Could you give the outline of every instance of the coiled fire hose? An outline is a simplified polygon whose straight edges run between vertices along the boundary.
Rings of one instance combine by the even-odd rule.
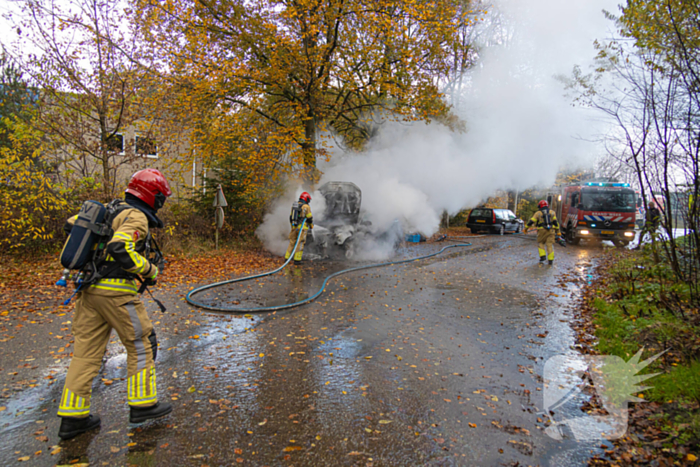
[[[275,274],[283,269],[289,264],[293,257],[293,252],[284,264],[275,270],[259,274],[210,284],[192,290],[186,295],[186,300],[190,305],[211,311],[226,313],[257,313],[277,311],[297,307],[308,303],[319,297],[323,292],[328,282],[335,277],[347,273],[366,269],[382,267],[412,262],[436,256],[450,248],[467,247],[472,245],[471,242],[444,246],[440,251],[426,255],[403,260],[373,264],[345,269],[327,276],[317,292],[304,300],[282,305],[251,308],[245,308],[210,305],[194,300],[193,296],[207,290],[230,284],[248,281]],[[306,220],[301,225],[294,249],[296,251]]]

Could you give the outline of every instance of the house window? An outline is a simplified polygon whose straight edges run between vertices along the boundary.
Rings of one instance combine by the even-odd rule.
[[[124,138],[122,134],[113,134],[108,137],[106,141],[107,151],[111,153],[115,153],[118,155],[124,155]]]
[[[137,155],[149,158],[158,158],[157,146],[156,142],[152,139],[147,137],[137,135],[135,138],[135,151]]]

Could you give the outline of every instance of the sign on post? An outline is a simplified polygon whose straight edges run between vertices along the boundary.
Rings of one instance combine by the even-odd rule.
[[[221,185],[219,184],[214,198],[213,205],[216,209],[215,214],[215,225],[216,229],[215,234],[215,242],[216,248],[218,251],[218,235],[219,229],[223,227],[224,223],[224,214],[223,207],[229,206],[225,198]]]
[[[217,189],[213,203],[213,207],[217,208],[220,207],[224,207],[228,206],[228,204],[225,198],[221,185],[219,184],[217,188]]]
[[[216,227],[217,229],[221,229],[223,227],[224,223],[224,212],[222,207],[217,207],[215,213],[215,221]]]

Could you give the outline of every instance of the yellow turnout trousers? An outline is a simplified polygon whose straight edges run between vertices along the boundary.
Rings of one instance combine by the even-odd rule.
[[[102,360],[112,329],[116,331],[127,352],[127,397],[129,405],[142,408],[155,405],[157,401],[155,369],[154,360],[156,342],[152,324],[143,305],[137,296],[130,293],[104,294],[91,288],[78,294],[72,326],[74,337],[74,352],[67,374],[58,412],[58,416],[82,418],[89,416],[92,385],[93,380],[100,370]]]
[[[546,255],[548,260],[554,260],[554,250],[553,246],[556,234],[554,229],[548,230],[543,228],[539,228],[537,234],[538,249],[540,258],[544,257],[546,253]]]
[[[288,259],[294,252],[294,261],[301,261],[304,247],[308,231],[308,228],[304,228],[295,253],[294,248],[299,232],[299,227],[291,229],[289,236],[289,244],[287,250],[285,254],[285,259]]]

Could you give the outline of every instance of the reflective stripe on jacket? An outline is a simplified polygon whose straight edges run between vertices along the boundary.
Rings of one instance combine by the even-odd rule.
[[[153,277],[157,275],[159,269],[142,255],[149,233],[148,220],[145,214],[136,208],[127,207],[119,212],[112,222],[113,236],[108,242],[106,248],[106,265],[117,263],[119,268],[107,277],[90,286],[90,290],[105,295],[130,294],[137,294],[140,284],[137,280],[125,277],[128,273],[141,275],[145,277]],[[67,220],[66,227],[72,226],[77,216],[73,216]]]
[[[527,223],[527,227],[536,226],[538,230],[546,229],[547,224],[546,222],[544,210],[538,210],[533,216]],[[551,229],[556,232],[556,235],[560,235],[560,228],[559,223],[554,212],[548,209],[548,212]]]

